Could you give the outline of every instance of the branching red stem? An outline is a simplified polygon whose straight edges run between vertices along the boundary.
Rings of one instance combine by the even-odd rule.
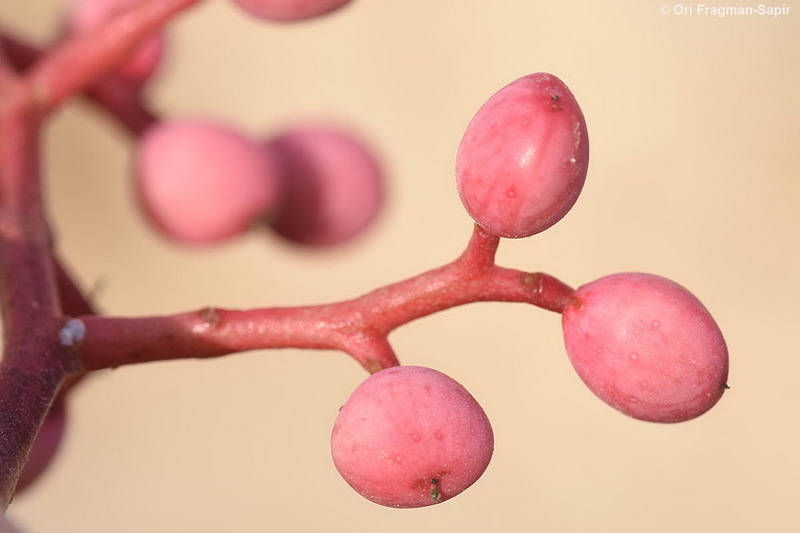
[[[157,121],[157,117],[148,107],[145,100],[145,94],[140,86],[114,73],[110,72],[102,76],[84,90],[84,96],[104,110],[134,136],[138,136],[148,127]],[[19,73],[27,71],[41,58],[45,55],[43,51],[15,36],[5,32],[0,37],[0,48],[4,49],[11,65]]]
[[[75,295],[69,296],[71,284],[60,278],[52,256],[52,239],[43,201],[40,171],[40,135],[45,118],[61,102],[95,82],[134,47],[140,39],[163,24],[174,14],[200,0],[150,0],[117,17],[100,30],[68,39],[19,76],[14,72],[5,43],[0,53],[0,309],[2,313],[4,353],[0,366],[0,511],[5,510],[11,500],[32,444],[57,394],[68,378],[81,369],[75,346],[59,342],[59,333],[64,323],[61,296],[71,298],[74,309],[90,312],[89,308],[76,305]]]
[[[403,324],[445,309],[477,301],[525,302],[559,312],[571,297],[572,289],[550,276],[540,273],[526,273],[493,265],[497,239],[477,227],[465,253],[454,262],[409,279],[382,288],[355,299],[331,304],[290,308],[273,308],[242,311],[208,308],[176,315],[138,318],[80,317],[86,327],[86,335],[80,346],[85,367],[90,370],[102,369],[143,362],[175,359],[212,357],[249,350],[275,348],[306,348],[341,350],[352,355],[370,372],[399,364],[388,346],[387,334]]]
[[[197,4],[200,0],[151,0],[145,3],[136,4],[97,29],[73,36],[57,46],[25,73],[24,81],[30,87],[29,94],[46,110],[52,109],[68,98],[83,91],[128,55],[149,34],[157,30],[180,11]]]
[[[88,371],[150,361],[213,357],[249,350],[271,348],[306,348],[339,350],[352,355],[369,373],[399,364],[387,336],[401,325],[448,308],[480,301],[524,302],[561,313],[575,291],[549,275],[502,268],[494,263],[499,239],[476,226],[465,252],[452,263],[344,302],[291,308],[270,308],[241,311],[210,308],[169,316],[130,318],[96,316],[88,301],[54,257],[51,233],[45,211],[39,165],[40,136],[43,123],[59,104],[81,92],[103,105],[136,135],[156,120],[142,103],[140,89],[108,72],[145,37],[165,24],[172,16],[201,0],[149,0],[118,16],[98,30],[68,38],[46,53],[8,36],[0,36],[0,310],[3,322],[4,357],[0,363],[0,512],[8,506],[37,432],[59,394]],[[85,332],[60,337],[68,316],[77,316]]]

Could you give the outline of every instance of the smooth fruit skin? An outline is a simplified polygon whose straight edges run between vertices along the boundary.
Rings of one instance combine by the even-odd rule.
[[[230,239],[243,233],[273,208],[277,200],[278,188],[276,164],[259,144],[229,126],[209,120],[189,120],[185,119],[160,123],[148,129],[139,141],[135,161],[135,174],[138,197],[143,208],[156,228],[165,236],[175,241],[190,244],[212,244]]]
[[[563,82],[551,74],[534,73],[516,80],[495,93],[478,111],[468,126],[460,144],[456,161],[456,181],[462,203],[476,222],[490,232],[501,237],[512,238],[527,237],[545,230],[560,220],[572,207],[580,194],[587,173],[589,152],[588,136],[584,116],[574,96]]]
[[[333,428],[331,443],[333,461],[338,471],[349,485],[367,499],[385,506],[406,508],[427,506],[444,501],[461,492],[477,480],[487,468],[493,452],[493,434],[488,418],[476,400],[458,383],[441,372],[424,367],[400,366],[379,371],[368,378],[355,390],[340,411]]]
[[[679,422],[694,418],[704,413],[718,401],[726,388],[728,369],[728,351],[720,329],[702,303],[681,285],[659,276],[635,273],[622,273],[608,276],[580,287],[563,313],[562,321],[567,354],[580,377],[596,395],[613,407],[637,419],[659,422]]]
[[[282,196],[277,211],[270,216],[270,225],[279,235],[294,243],[312,247],[326,247],[339,245],[352,240],[364,232],[378,215],[384,199],[384,180],[382,168],[368,146],[353,134],[332,125],[306,123],[284,130],[267,143],[267,150],[279,164]]]
[[[233,2],[252,15],[259,18],[272,21],[287,22],[304,20],[321,16],[338,9],[351,1],[349,0],[233,0]]]

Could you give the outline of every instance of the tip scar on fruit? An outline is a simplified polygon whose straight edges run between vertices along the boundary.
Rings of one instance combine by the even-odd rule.
[[[439,488],[439,479],[434,477],[430,479],[431,485],[430,494],[431,498],[434,502],[439,503],[442,497]]]

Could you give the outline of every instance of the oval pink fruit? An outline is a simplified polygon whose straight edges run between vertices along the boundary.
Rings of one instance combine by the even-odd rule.
[[[582,188],[588,167],[589,145],[585,121],[577,101],[563,82],[551,74],[535,73],[516,80],[495,93],[478,111],[468,126],[459,147],[456,163],[457,186],[464,206],[477,223],[495,235],[511,238],[527,237],[545,230],[560,220],[573,206]]]
[[[352,394],[340,411],[333,428],[331,446],[335,466],[346,482],[364,497],[378,504],[394,507],[421,507],[445,501],[473,484],[487,468],[493,452],[493,434],[488,418],[476,400],[458,383],[443,373],[424,367],[402,366],[382,370],[367,378]]]
[[[613,407],[635,418],[660,422],[678,422],[697,417],[712,407],[720,398],[725,390],[728,371],[728,351],[720,329],[702,303],[682,286],[664,278],[648,274],[624,273],[605,277],[578,288],[571,302],[564,310],[562,320],[566,350],[573,365],[581,378],[596,395]]]

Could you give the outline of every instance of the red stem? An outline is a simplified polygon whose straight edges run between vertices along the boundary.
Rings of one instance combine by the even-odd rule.
[[[66,376],[79,365],[74,349],[60,346],[57,341],[62,320],[55,274],[51,258],[51,240],[42,202],[38,168],[40,116],[22,104],[8,106],[0,111],[0,197],[0,304],[2,308],[4,353],[0,368],[0,508],[5,509],[12,499],[19,476],[37,432]],[[9,100],[13,102],[25,101],[15,92]]]
[[[151,0],[133,6],[127,11],[118,15],[96,30],[74,35],[48,52],[45,60],[37,62],[25,73],[24,80],[29,88],[29,93],[43,109],[52,109],[68,98],[81,92],[109,71],[124,58],[149,34],[159,29],[177,13],[198,3],[201,0]]]
[[[141,86],[110,71],[90,85],[84,92],[84,96],[103,109],[132,134],[137,137],[148,127],[158,120],[156,116],[148,107],[144,100],[145,95]],[[5,32],[0,35],[0,45],[5,51],[10,63],[17,72],[25,72],[45,55],[43,51],[17,37]]]
[[[2,313],[4,354],[0,366],[0,512],[9,505],[32,444],[58,392],[69,376],[81,369],[76,347],[59,339],[64,320],[61,305],[61,296],[76,302],[70,284],[60,280],[52,255],[52,238],[43,203],[39,163],[40,133],[45,118],[60,102],[94,82],[132,49],[141,38],[167,21],[170,16],[199,0],[150,0],[121,15],[96,32],[75,37],[64,42],[19,77],[11,69],[6,44],[0,52],[0,204],[0,309]],[[76,304],[75,310],[91,311]]]
[[[451,307],[479,301],[525,302],[558,312],[562,310],[574,291],[551,276],[540,273],[527,273],[495,266],[494,257],[498,239],[477,227],[465,253],[454,262],[404,281],[387,286],[352,300],[331,304],[290,308],[273,308],[242,311],[209,308],[170,316],[131,318],[80,316],[86,328],[86,334],[79,347],[87,371],[144,362],[189,358],[206,358],[255,349],[293,348],[332,349],[349,353],[370,372],[399,364],[388,344],[387,336],[394,329],[411,321]]]

